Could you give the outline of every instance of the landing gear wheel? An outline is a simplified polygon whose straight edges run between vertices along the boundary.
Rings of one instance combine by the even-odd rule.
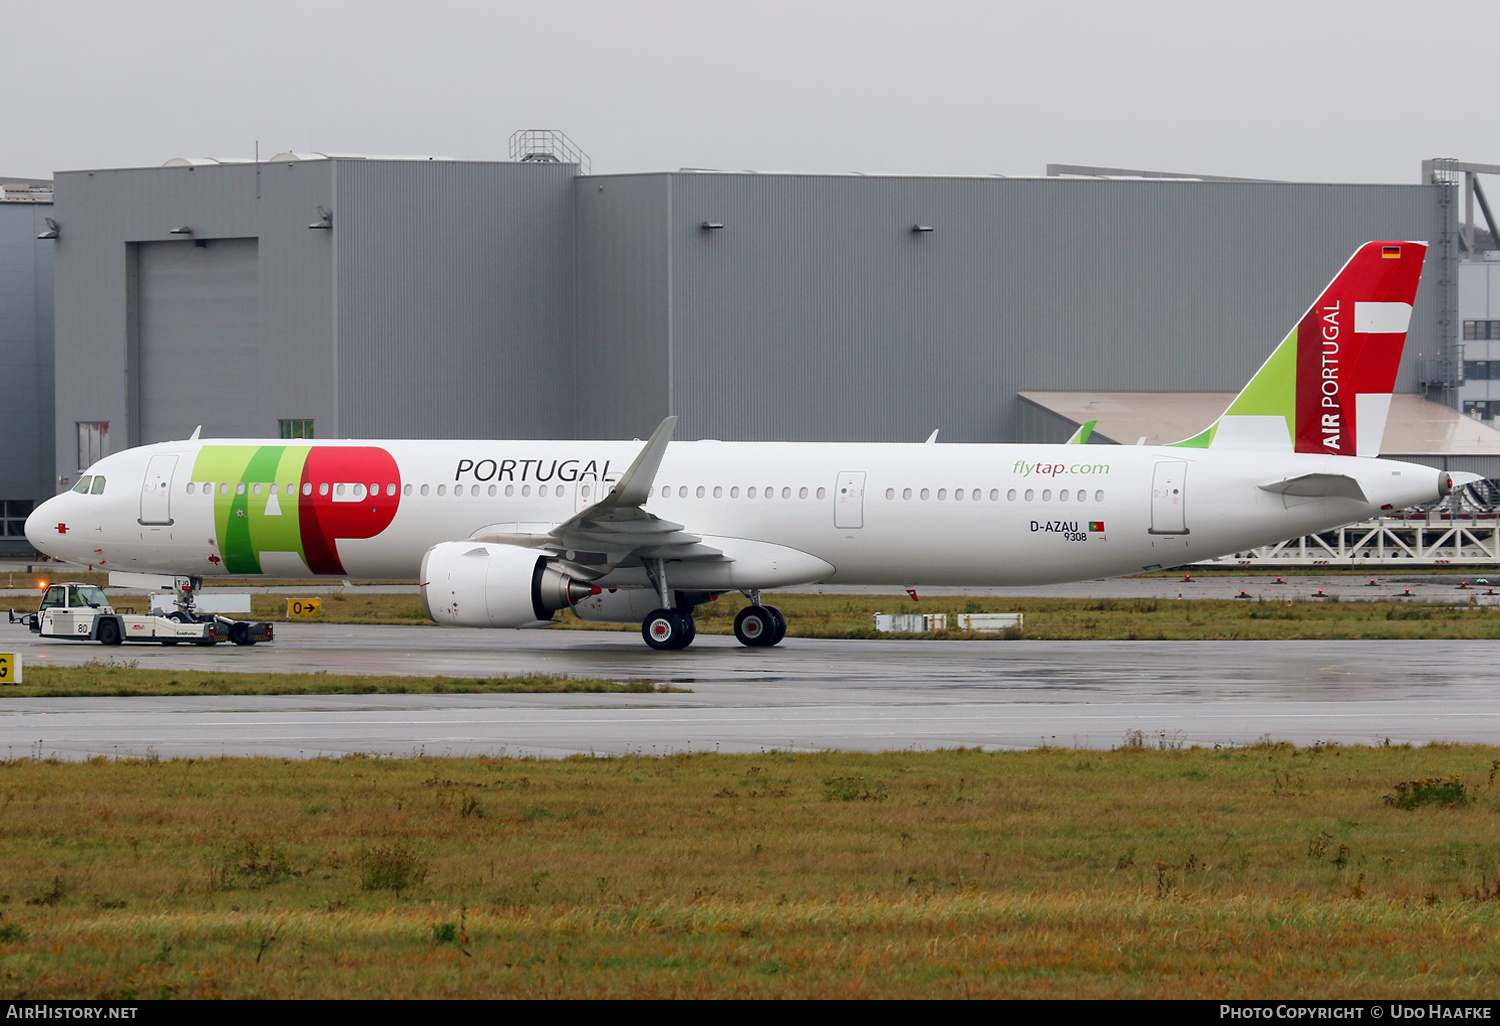
[[[737,614],[734,624],[734,631],[737,641],[748,647],[763,647],[776,643],[771,639],[776,638],[776,620],[769,607],[751,605],[744,608]]]
[[[696,629],[691,616],[678,610],[661,608],[652,612],[642,622],[642,636],[650,648],[657,650],[672,650],[684,648],[695,638]]]
[[[786,636],[788,625],[785,615],[776,607],[764,606],[763,610],[773,618],[775,629],[769,640],[762,643],[767,647],[777,646]]]
[[[251,638],[248,624],[238,622],[231,625],[229,629],[229,640],[239,646],[247,646],[254,645],[255,641]]]
[[[176,622],[183,623],[190,623],[194,621],[185,613],[178,610],[168,614],[166,618]]]
[[[105,619],[98,624],[97,637],[99,642],[107,646],[120,645],[122,641],[118,623],[113,620]]]

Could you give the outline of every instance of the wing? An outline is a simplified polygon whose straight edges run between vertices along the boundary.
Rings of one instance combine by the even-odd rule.
[[[651,495],[655,478],[678,419],[673,415],[664,419],[619,481],[604,498],[542,534],[495,533],[487,530],[477,533],[471,540],[520,545],[548,550],[597,577],[628,561],[647,559],[722,559],[722,551],[702,543],[701,537],[684,530],[683,526],[660,518],[642,508]]]

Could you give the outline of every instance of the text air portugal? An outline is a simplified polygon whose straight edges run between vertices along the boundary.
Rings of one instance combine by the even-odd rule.
[[[1412,301],[1420,278],[1426,247],[1417,243],[1371,244],[1362,247],[1297,327],[1296,452],[1336,455],[1378,455],[1380,437],[1366,438],[1356,454],[1358,395],[1384,396],[1393,391]],[[1381,359],[1381,349],[1390,351],[1390,359]]]

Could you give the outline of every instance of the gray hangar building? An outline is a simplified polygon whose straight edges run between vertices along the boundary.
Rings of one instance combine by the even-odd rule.
[[[163,167],[62,172],[55,183],[55,286],[55,476],[48,489],[65,488],[101,452],[203,432],[204,437],[646,437],[664,415],[679,415],[678,438],[920,441],[939,428],[941,442],[1063,441],[1078,419],[1047,396],[1062,393],[1235,393],[1359,244],[1372,238],[1432,240],[1398,388],[1457,406],[1456,187],[1066,175],[1037,178],[774,174],[690,171],[596,176],[555,158],[497,162],[283,154],[261,162],[173,161]]]

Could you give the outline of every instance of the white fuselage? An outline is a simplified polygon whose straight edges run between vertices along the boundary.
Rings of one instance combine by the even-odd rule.
[[[1046,583],[1122,574],[1210,558],[1439,498],[1439,471],[1378,459],[1145,446],[715,442],[671,442],[643,509],[696,535],[766,542],[811,554],[833,568],[828,584],[995,586]],[[160,443],[109,455],[87,472],[106,481],[98,494],[63,493],[41,505],[27,522],[27,535],[38,549],[62,559],[114,570],[202,576],[250,573],[279,577],[415,578],[425,551],[437,544],[494,532],[543,534],[601,496],[639,454],[643,443],[608,441],[283,441],[215,440]],[[379,531],[368,537],[332,536],[340,571],[312,563],[294,520],[304,528],[326,485],[327,499],[358,513],[358,495],[375,488],[385,511]],[[390,469],[371,481],[341,479],[339,471],[282,472],[292,463],[269,456],[234,474],[212,471],[219,454],[238,448],[316,450],[325,467],[338,464],[340,448],[385,451]],[[1357,480],[1367,500],[1275,494],[1259,486],[1305,474],[1334,474]],[[622,567],[619,584],[637,583]]]

